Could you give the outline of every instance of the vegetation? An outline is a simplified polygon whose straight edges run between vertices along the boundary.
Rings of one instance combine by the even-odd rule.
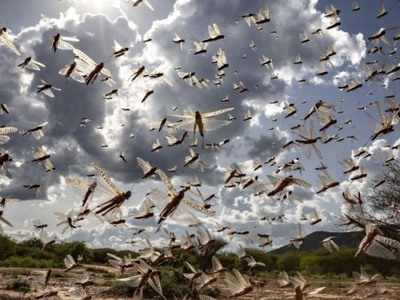
[[[8,290],[16,291],[17,292],[26,293],[30,292],[31,288],[29,283],[27,281],[19,279],[16,279],[8,284],[6,288]]]
[[[355,250],[348,248],[342,248],[340,252],[332,254],[324,250],[301,252],[292,251],[278,256],[272,256],[266,259],[259,257],[258,259],[266,264],[268,270],[300,271],[315,274],[346,274],[347,276],[351,276],[352,272],[359,270],[361,266],[367,267],[368,270],[379,272],[386,275],[400,274],[400,263],[392,261],[375,258],[367,256],[354,257]]]
[[[322,249],[315,251],[290,251],[284,254],[272,255],[260,250],[252,249],[247,249],[247,253],[255,258],[256,261],[261,262],[265,264],[265,268],[259,268],[255,271],[259,276],[266,271],[271,272],[285,270],[290,272],[299,271],[315,274],[326,274],[333,275],[344,274],[351,277],[353,271],[358,271],[362,265],[372,271],[380,272],[384,275],[396,275],[400,274],[400,262],[379,259],[367,256],[354,257],[355,250],[350,248],[342,248],[340,252],[332,254]],[[223,265],[229,268],[236,268],[244,271],[248,271],[246,263],[240,262],[237,256],[233,254],[224,254],[219,257]]]
[[[104,296],[109,295],[116,295],[120,296],[131,297],[135,292],[136,288],[131,286],[124,282],[114,281],[113,282],[111,287],[108,291],[107,289],[106,295],[102,295]]]
[[[379,185],[379,188],[373,188],[367,199],[367,204],[369,208],[368,212],[370,219],[374,219],[384,224],[395,225],[399,226],[400,220],[400,215],[399,211],[400,207],[400,164],[397,162],[391,162],[384,170],[381,175],[376,178],[373,184],[374,186]]]
[[[187,280],[183,278],[183,276],[177,272],[175,268],[169,267],[161,267],[161,285],[163,288],[164,295],[169,299],[172,299],[173,295],[177,296],[179,299],[183,298],[186,294],[190,294],[191,291],[187,283]],[[152,296],[156,296],[155,294]]]
[[[270,254],[258,249],[247,249],[247,253],[255,258],[255,260],[265,264],[265,268],[259,268],[252,271],[261,276],[267,271],[271,272],[285,270],[290,272],[299,271],[322,274],[345,274],[349,276],[354,271],[360,270],[360,266],[366,266],[371,270],[377,271],[385,275],[400,274],[400,263],[364,256],[354,257],[354,249],[342,247],[339,253],[329,254],[325,249],[301,251],[292,250],[281,254]],[[82,242],[65,243],[52,245],[44,251],[39,240],[33,240],[17,243],[6,236],[0,236],[0,266],[5,267],[50,268],[63,268],[63,260],[66,255],[70,254],[75,257],[82,255],[86,264],[107,264],[107,252],[111,252],[117,255],[122,256],[130,254],[134,257],[138,254],[127,251],[117,251],[109,249],[90,249]],[[162,285],[165,289],[167,296],[169,287],[173,290],[180,290],[185,294],[185,280],[181,275],[185,260],[197,268],[201,268],[203,261],[198,255],[176,250],[174,260],[162,265],[161,270]],[[230,269],[234,268],[244,271],[250,271],[245,262],[241,261],[235,254],[224,252],[218,255],[223,265]],[[116,290],[127,288],[122,286],[115,286]],[[177,285],[182,285],[181,289],[176,289]]]
[[[107,257],[106,253],[111,253],[122,256],[129,254],[136,255],[127,251],[116,251],[112,249],[90,249],[82,242],[74,242],[50,245],[43,250],[43,246],[40,240],[33,239],[17,243],[9,238],[10,237],[0,235],[0,267],[17,267],[40,268],[63,268],[64,265],[63,261],[66,255],[70,254],[75,258],[81,255],[87,263],[106,264],[107,262]]]

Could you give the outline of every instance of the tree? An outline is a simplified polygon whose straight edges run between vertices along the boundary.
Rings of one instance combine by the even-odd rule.
[[[4,260],[5,259],[10,256],[15,255],[16,250],[15,249],[15,244],[10,238],[6,236],[0,235],[0,261]]]
[[[277,260],[277,266],[279,270],[294,271],[300,270],[300,256],[295,253],[289,252],[289,253],[279,256]]]
[[[397,162],[390,162],[384,170],[381,175],[374,180],[371,187],[372,191],[365,200],[368,207],[368,217],[381,223],[389,225],[400,225],[400,164]]]
[[[365,236],[360,243],[356,255],[363,253],[375,257],[393,260],[400,260],[400,164],[395,161],[388,164],[381,174],[375,178],[370,187],[370,192],[366,198],[365,202],[361,201],[360,195],[356,198],[360,205],[353,206],[349,213],[345,215],[347,221],[344,225],[348,225],[364,229],[365,231]],[[355,207],[361,209],[356,211]]]

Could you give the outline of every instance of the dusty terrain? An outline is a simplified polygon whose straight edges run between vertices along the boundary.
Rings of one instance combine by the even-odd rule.
[[[59,292],[59,296],[47,297],[44,299],[82,299],[70,291],[77,287],[76,282],[83,280],[87,275],[80,270],[74,270],[68,273],[63,272],[63,270],[54,270],[50,282],[49,287],[45,290],[43,287],[43,272],[46,270],[34,269],[12,268],[4,268],[0,270],[0,300],[7,299],[32,299],[43,292],[57,289]],[[400,299],[400,281],[394,278],[389,278],[382,280],[376,285],[361,288],[356,294],[346,296],[346,292],[352,288],[352,280],[345,281],[337,279],[328,279],[312,278],[310,291],[314,288],[326,286],[326,289],[317,296],[310,296],[309,299],[366,299],[393,300]],[[113,275],[107,272],[97,271],[92,270],[88,272],[96,285],[87,287],[87,294],[92,296],[92,299],[129,299],[128,295],[124,294],[125,290],[115,289]],[[278,287],[276,281],[272,279],[265,279],[257,278],[257,286],[253,292],[244,296],[237,298],[242,300],[259,299],[269,300],[278,299],[294,299],[293,289],[289,288],[282,289]],[[19,280],[24,280],[30,283],[31,291],[24,293],[9,289],[10,284]],[[217,299],[228,299],[228,292],[221,281],[212,285],[221,291],[221,295]],[[382,291],[385,290],[384,294],[373,295],[374,291]]]

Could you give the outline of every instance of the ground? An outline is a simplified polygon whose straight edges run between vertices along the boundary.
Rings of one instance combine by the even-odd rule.
[[[351,289],[353,282],[351,279],[330,278],[322,278],[318,276],[312,276],[308,275],[307,277],[312,285],[310,290],[317,287],[326,286],[325,290],[317,296],[309,296],[308,299],[339,299],[343,300],[358,299],[366,299],[364,298],[379,300],[393,300],[400,299],[400,280],[393,278],[386,278],[381,280],[377,286],[372,286],[362,287],[359,292],[353,295],[346,296],[346,292]],[[43,291],[43,275],[46,270],[36,269],[12,268],[2,268],[0,271],[0,300],[15,299],[32,299]],[[114,284],[114,274],[100,270],[89,269],[88,273],[95,282],[95,286],[87,287],[88,294],[93,295],[93,299],[128,299],[130,293],[126,294],[127,290],[121,288],[117,289]],[[270,274],[263,277],[253,278],[258,285],[253,292],[236,299],[245,300],[263,300],[294,299],[293,289],[289,288],[282,289],[278,287],[276,282]],[[45,299],[80,299],[76,298],[67,297],[69,291],[76,286],[76,282],[82,280],[86,277],[86,273],[79,269],[66,273],[62,270],[53,270],[53,273],[48,290],[59,289],[61,297],[49,297]],[[227,291],[221,280],[213,285],[222,291],[218,299],[227,299],[230,297],[225,297]],[[14,291],[9,288],[16,282],[25,282],[29,283],[31,291],[23,293],[23,287],[14,284]],[[380,291],[385,290],[386,292],[381,295],[367,295],[376,290]]]

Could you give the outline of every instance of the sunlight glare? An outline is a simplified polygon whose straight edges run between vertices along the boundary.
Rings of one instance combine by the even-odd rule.
[[[119,0],[73,0],[73,2],[76,6],[85,8],[86,9],[90,9],[94,11],[100,12],[104,12],[112,8],[119,8],[120,2]]]

